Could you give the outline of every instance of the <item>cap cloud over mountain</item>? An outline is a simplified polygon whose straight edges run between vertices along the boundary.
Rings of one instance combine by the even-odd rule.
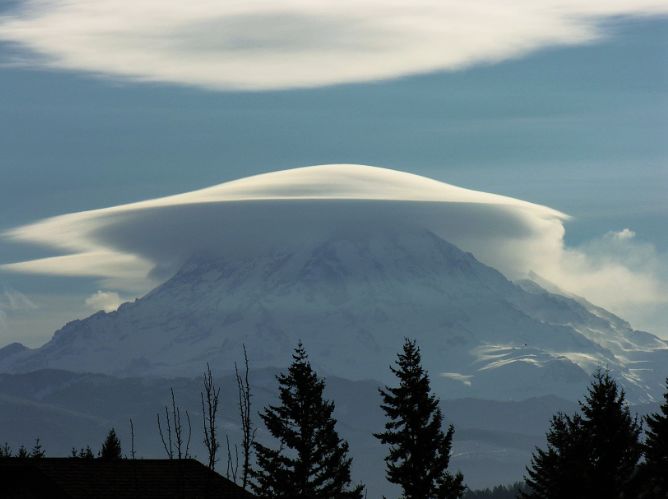
[[[108,208],[58,216],[8,231],[4,235],[8,240],[50,247],[60,256],[2,265],[2,270],[100,278],[100,288],[109,295],[138,296],[170,277],[193,255],[212,255],[220,257],[255,254],[260,255],[275,248],[289,250],[327,238],[333,231],[350,230],[363,232],[370,227],[403,227],[407,230],[426,229],[497,269],[513,280],[534,272],[565,290],[585,297],[619,314],[630,313],[637,318],[645,308],[668,304],[668,291],[655,265],[641,268],[626,265],[623,255],[633,256],[632,238],[607,237],[583,249],[564,245],[566,215],[550,208],[503,196],[464,189],[423,177],[390,169],[358,165],[320,165],[258,175],[183,194]],[[610,258],[606,248],[618,253]]]
[[[249,250],[262,252],[268,247],[289,247],[307,240],[318,240],[336,228],[346,227],[361,230],[378,225],[424,227],[473,252],[479,257],[507,272],[525,274],[532,263],[519,260],[530,258],[530,252],[552,253],[559,250],[563,233],[561,221],[568,217],[555,210],[512,198],[465,189],[404,172],[360,165],[321,165],[263,174],[188,193],[109,208],[59,216],[9,231],[7,235],[10,239],[49,246],[67,254],[60,257],[5,265],[4,269],[71,275],[94,275],[110,278],[120,287],[136,280],[139,274],[167,268],[173,274],[192,254],[209,253],[222,256],[237,252],[245,255]],[[385,203],[381,210],[371,206],[381,202]]]
[[[63,327],[44,347],[0,356],[1,369],[19,371],[48,367],[122,374],[198,374],[207,360],[224,370],[239,358],[244,342],[256,367],[286,365],[296,340],[302,339],[320,370],[352,379],[383,378],[404,335],[418,338],[436,387],[445,396],[474,396],[520,398],[548,393],[577,398],[594,368],[605,365],[621,378],[632,400],[649,400],[660,391],[668,363],[668,345],[657,337],[633,330],[626,322],[585,301],[549,292],[532,281],[511,282],[492,266],[514,279],[534,270],[549,277],[551,266],[558,269],[563,253],[563,222],[567,217],[555,210],[506,197],[472,191],[397,171],[353,165],[326,165],[257,176],[186,194],[54,218],[9,232],[10,238],[50,245],[70,255],[12,265],[12,270],[101,276],[108,284],[130,287],[140,282],[166,281],[142,298],[111,313],[102,312]]]

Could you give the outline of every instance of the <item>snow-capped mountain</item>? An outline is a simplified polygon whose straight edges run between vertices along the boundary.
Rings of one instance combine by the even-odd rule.
[[[514,282],[429,230],[405,227],[352,230],[343,226],[316,240],[232,257],[199,256],[190,258],[172,278],[141,298],[110,313],[99,312],[86,319],[68,323],[43,347],[31,350],[13,346],[0,350],[0,371],[17,372],[51,368],[125,375],[197,375],[209,361],[218,370],[231,369],[241,358],[244,343],[254,368],[286,366],[295,343],[302,339],[316,367],[324,373],[351,379],[391,380],[389,368],[405,336],[417,338],[435,389],[445,398],[471,396],[499,399],[520,399],[548,393],[578,399],[595,367],[608,367],[623,383],[631,400],[644,402],[658,395],[668,371],[668,344],[651,334],[633,330],[628,323],[582,300],[550,292],[532,280]]]

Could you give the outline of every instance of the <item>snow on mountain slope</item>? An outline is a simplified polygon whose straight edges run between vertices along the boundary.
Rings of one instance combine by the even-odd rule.
[[[515,283],[428,230],[366,226],[364,232],[344,224],[321,239],[229,258],[201,255],[191,258],[173,277],[143,297],[110,313],[100,312],[86,319],[67,324],[43,347],[0,356],[0,371],[28,371],[46,367],[124,375],[196,375],[209,362],[221,370],[230,369],[241,357],[242,344],[246,344],[253,367],[286,366],[290,360],[290,354],[297,341],[302,339],[316,367],[325,373],[352,379],[389,379],[389,368],[406,335],[418,339],[436,390],[444,397],[469,396],[518,399],[551,393],[572,399],[580,397],[590,372],[598,366],[607,367],[622,380],[630,398],[635,401],[650,400],[659,393],[668,372],[668,344],[651,335],[635,331],[624,321],[573,299],[546,291],[533,282]]]

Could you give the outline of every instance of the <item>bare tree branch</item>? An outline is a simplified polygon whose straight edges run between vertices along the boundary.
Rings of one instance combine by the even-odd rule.
[[[157,423],[162,443],[165,451],[167,455],[168,459],[173,459],[173,451],[171,443],[171,429],[169,426],[169,418],[167,414],[167,418],[168,429],[169,441],[169,447],[166,442],[161,424],[160,415],[161,414],[157,413]]]
[[[177,459],[186,459],[190,457],[189,453],[189,449],[191,437],[191,426],[189,413],[186,410],[186,417],[188,424],[188,435],[184,453],[183,424],[181,414],[181,408],[176,404],[174,390],[170,387],[171,399],[171,415],[168,407],[165,405],[165,417],[167,428],[166,434],[168,439],[165,441],[165,433],[162,428],[160,414],[157,414],[158,427],[163,446],[169,459],[174,459],[175,455]]]
[[[190,457],[189,451],[191,439],[192,432],[191,421],[188,411],[186,409],[186,416],[188,424],[188,435],[185,452],[185,457],[188,458]]]
[[[135,460],[135,440],[134,427],[132,418],[129,418],[130,427],[131,431],[131,458]]]
[[[249,381],[249,365],[246,347],[244,343],[243,347],[244,357],[244,373],[242,377],[235,362],[235,373],[238,389],[238,403],[242,429],[242,458],[243,456],[241,485],[245,490],[249,482],[250,470],[250,461],[256,429],[253,430],[251,416],[251,393]]]
[[[239,458],[238,447],[235,443],[234,450],[235,448],[235,460],[233,464],[231,449],[229,439],[226,434],[227,454],[227,470],[226,477],[235,483],[237,483],[237,477],[239,465]]]
[[[204,434],[204,443],[208,452],[208,467],[213,470],[217,461],[217,452],[220,446],[218,439],[216,421],[219,403],[220,387],[216,387],[209,364],[207,362],[207,368],[203,376],[203,382],[204,392],[201,392],[201,398]]]

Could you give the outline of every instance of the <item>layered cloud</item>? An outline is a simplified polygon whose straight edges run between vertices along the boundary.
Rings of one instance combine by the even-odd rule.
[[[543,259],[553,260],[561,248],[564,214],[546,207],[507,197],[465,189],[404,172],[360,165],[321,165],[258,175],[183,194],[114,207],[59,216],[8,231],[4,236],[12,240],[47,246],[61,252],[59,256],[4,265],[5,270],[61,275],[101,277],[108,288],[133,290],[146,285],[146,278],[159,280],[168,276],[193,255],[212,254],[229,258],[280,248],[287,251],[292,247],[329,237],[336,231],[364,231],[424,227],[465,248],[474,251],[477,256],[511,275],[521,275],[532,267],[544,268]]]
[[[615,312],[628,314],[642,325],[643,314],[668,305],[664,261],[652,246],[637,241],[631,229],[611,233],[578,248],[564,246],[564,223],[569,217],[555,210],[509,197],[464,189],[408,173],[361,165],[323,165],[282,171],[250,177],[183,194],[114,207],[59,216],[8,231],[4,238],[53,248],[60,256],[2,265],[3,270],[60,275],[97,277],[104,288],[139,294],[171,275],[192,256],[209,254],[230,259],[270,251],[288,252],[292,248],[336,236],[359,237],[374,231],[428,229],[513,278],[521,278],[533,271],[569,292],[581,295]],[[111,310],[117,306],[120,299],[115,292],[109,291],[90,296],[90,306]]]
[[[454,69],[516,57],[548,46],[586,43],[605,35],[604,21],[611,16],[668,14],[668,4],[662,0],[516,0],[507,3],[494,0],[410,0],[286,0],[279,2],[267,0],[186,2],[177,0],[26,0],[0,17],[0,41],[11,42],[21,49],[14,63],[79,71],[131,80],[193,85],[213,89],[271,89],[305,87],[376,80],[432,71]]]

